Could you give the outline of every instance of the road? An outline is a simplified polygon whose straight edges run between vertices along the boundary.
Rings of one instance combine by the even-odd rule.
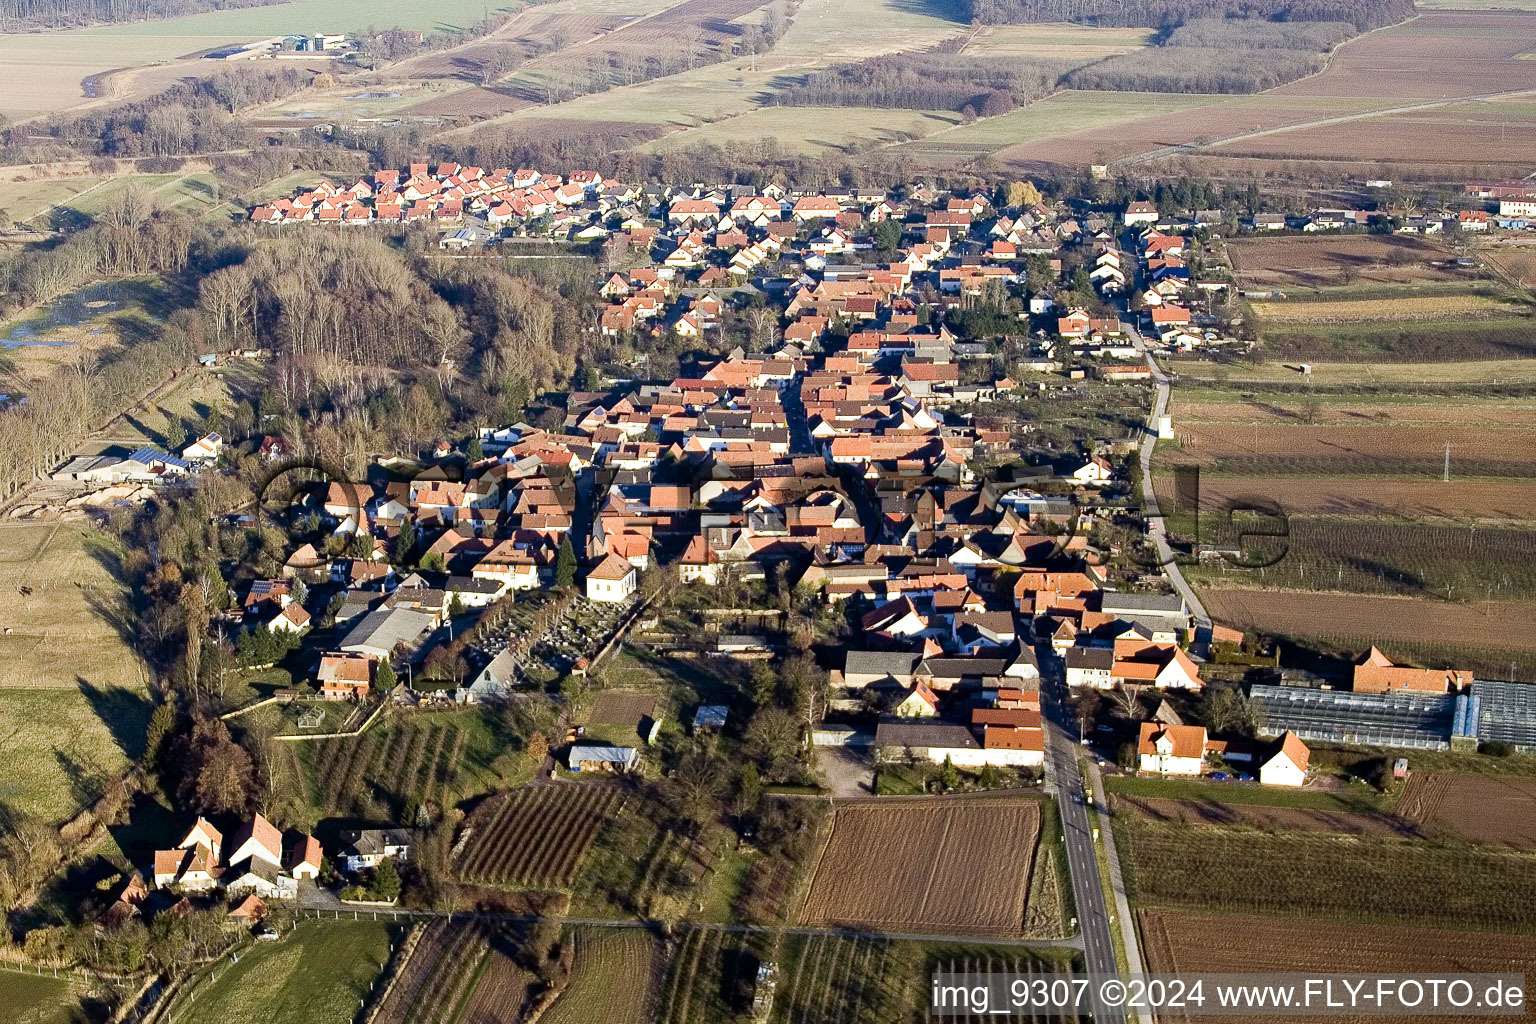
[[[1157,438],[1157,422],[1168,409],[1171,391],[1171,380],[1155,360],[1134,322],[1127,318],[1126,327],[1136,349],[1145,359],[1156,385],[1156,396],[1140,451],[1140,465],[1143,500],[1143,516],[1158,559],[1171,584],[1183,598],[1193,617],[1196,627],[1196,638],[1193,647],[1202,652],[1208,645],[1211,629],[1211,620],[1202,603],[1181,572],[1169,543],[1153,485],[1152,458]]]
[[[1083,949],[1085,970],[1090,974],[1119,976],[1121,972],[1117,963],[1088,810],[1084,796],[1084,782],[1078,763],[1077,724],[1072,710],[1066,699],[1064,664],[1046,652],[1040,658],[1042,674],[1042,708],[1046,725],[1047,785],[1055,794],[1059,806]],[[1124,1024],[1126,1018],[1122,1008],[1099,1006],[1093,1017],[1097,1023]]]

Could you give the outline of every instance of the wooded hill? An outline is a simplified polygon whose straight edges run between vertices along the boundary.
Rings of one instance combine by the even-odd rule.
[[[1197,19],[1252,18],[1278,22],[1348,22],[1361,32],[1402,21],[1414,14],[1413,0],[1150,0],[1144,3],[1128,3],[1123,0],[962,0],[971,21],[978,24],[1009,24],[1071,22],[1109,27],[1171,28]]]

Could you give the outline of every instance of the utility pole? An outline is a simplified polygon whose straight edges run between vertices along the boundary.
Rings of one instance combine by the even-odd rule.
[[[1450,455],[1453,445],[1448,441],[1445,446],[1444,464],[1442,482],[1450,483]]]

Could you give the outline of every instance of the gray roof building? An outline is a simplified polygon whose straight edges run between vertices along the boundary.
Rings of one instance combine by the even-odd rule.
[[[1107,591],[1102,594],[1102,612],[1128,618],[1145,619],[1161,617],[1180,618],[1186,616],[1187,610],[1182,597],[1178,594],[1142,594]]]
[[[853,686],[891,684],[909,686],[920,659],[920,655],[904,652],[846,651],[844,675],[846,685]]]
[[[1401,690],[1378,694],[1260,685],[1250,689],[1250,699],[1263,715],[1262,733],[1276,736],[1289,729],[1304,740],[1423,749],[1449,749],[1457,697],[1447,694],[1432,694]]]
[[[381,608],[368,613],[346,636],[339,647],[343,652],[364,654],[376,658],[388,658],[398,644],[413,642],[433,627],[433,617],[428,614],[404,608],[387,609]]]
[[[875,743],[878,747],[908,748],[916,752],[935,748],[973,750],[980,749],[980,745],[971,729],[964,724],[943,722],[914,722],[893,720],[880,722],[876,728]]]
[[[1521,752],[1536,752],[1536,687],[1530,684],[1496,681],[1474,680],[1469,691],[1477,709],[1476,735],[1479,740],[1509,743]]]

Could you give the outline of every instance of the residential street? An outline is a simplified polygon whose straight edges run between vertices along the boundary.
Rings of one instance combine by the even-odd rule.
[[[1132,320],[1126,319],[1128,331],[1135,347],[1144,357],[1156,383],[1156,396],[1140,451],[1140,463],[1144,503],[1143,514],[1155,551],[1170,582],[1182,597],[1190,610],[1196,626],[1196,635],[1192,650],[1204,651],[1210,639],[1211,620],[1198,597],[1183,576],[1168,542],[1165,525],[1160,513],[1153,481],[1151,461],[1157,438],[1157,424],[1159,417],[1167,411],[1171,393],[1170,380],[1147,348],[1145,340]]]
[[[1055,793],[1060,811],[1084,954],[1085,972],[1095,975],[1119,975],[1112,937],[1084,792],[1084,783],[1078,764],[1077,728],[1070,705],[1065,702],[1064,663],[1048,654],[1040,658],[1042,674],[1042,708],[1046,732],[1047,787]],[[1122,1023],[1127,1019],[1120,1007],[1095,1007],[1094,1021]]]

